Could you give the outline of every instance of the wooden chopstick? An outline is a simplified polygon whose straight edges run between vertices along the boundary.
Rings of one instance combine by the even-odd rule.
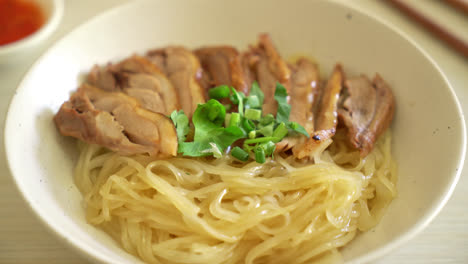
[[[413,8],[408,5],[403,1],[399,0],[386,0],[395,6],[395,7],[420,24],[427,30],[459,52],[468,58],[468,44],[442,27],[438,24],[432,21]]]
[[[446,3],[451,5],[457,10],[464,12],[466,14],[468,14],[468,1],[464,0],[444,0]]]

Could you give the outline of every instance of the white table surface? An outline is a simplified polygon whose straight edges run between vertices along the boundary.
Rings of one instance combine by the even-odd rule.
[[[11,178],[6,163],[3,138],[3,126],[9,102],[18,84],[33,62],[54,42],[88,19],[108,9],[126,2],[129,0],[102,0],[98,1],[86,0],[67,0],[64,17],[59,28],[50,39],[25,58],[19,58],[16,63],[8,65],[0,65],[0,202],[0,263],[89,263],[74,250],[64,246],[44,227],[38,221],[22,199]],[[403,246],[376,262],[380,264],[397,263],[468,263],[468,169],[464,169],[455,192],[445,207],[427,229]],[[438,64],[451,83],[463,107],[465,113],[468,113],[468,58],[464,58],[408,20],[397,11],[381,1],[367,0],[358,0],[348,4],[354,5],[361,9],[374,13],[378,13],[380,18],[399,28],[424,48]],[[463,38],[468,39],[468,16],[455,11],[440,1],[432,0],[411,1],[411,3],[454,30]]]

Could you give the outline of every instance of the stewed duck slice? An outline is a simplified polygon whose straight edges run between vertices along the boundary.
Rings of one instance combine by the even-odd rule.
[[[192,52],[185,48],[174,46],[155,50],[148,52],[147,57],[164,72],[171,82],[177,93],[181,107],[190,119],[198,104],[205,103],[204,93],[200,83],[202,75],[202,69],[199,60]]]
[[[195,50],[196,55],[200,61],[204,71],[204,75],[206,75],[206,80],[204,84],[205,93],[207,93],[210,88],[221,85],[226,85],[234,87],[238,91],[248,95],[250,89],[250,85],[248,85],[241,62],[241,56],[237,50],[231,46],[209,46]]]
[[[337,64],[335,67],[326,85],[321,90],[319,94],[320,98],[314,112],[314,132],[310,135],[311,137],[304,142],[293,147],[293,155],[299,159],[310,158],[315,152],[315,150],[319,149],[322,144],[329,141],[336,132],[338,103],[344,80],[344,74],[341,65]]]
[[[305,58],[301,58],[294,64],[290,65],[291,71],[291,81],[290,102],[291,106],[290,121],[296,122],[303,126],[310,135],[314,132],[314,117],[313,113],[314,103],[317,99],[319,84],[319,74],[317,66],[312,62]],[[277,151],[285,151],[302,142],[305,140],[305,136],[298,135],[296,136],[290,136],[285,138],[280,142],[276,144]]]
[[[342,101],[339,111],[339,117],[348,130],[348,136],[350,143],[360,151],[361,156],[366,156],[373,148],[375,142],[378,138],[389,126],[393,118],[395,105],[394,97],[390,88],[381,77],[377,73],[372,82],[364,75],[350,79],[345,82],[345,96]]]
[[[250,76],[250,81],[257,80],[264,94],[263,112],[266,114],[270,113],[272,114],[276,114],[277,108],[277,103],[274,99],[275,89],[278,82],[284,86],[289,94],[290,90],[290,78],[291,72],[286,62],[283,60],[273,44],[269,34],[260,34],[258,44],[249,48],[251,49],[243,55],[243,59],[244,69],[250,72],[246,73]]]
[[[143,57],[135,55],[116,64],[110,64],[104,67],[94,66],[88,77],[87,82],[104,90],[116,92],[121,91],[137,99],[143,107],[154,112],[159,112],[168,115],[173,111],[180,108],[176,90],[168,79],[157,66],[147,59]]]
[[[64,103],[54,118],[55,123],[59,130],[63,135],[70,136],[80,139],[88,143],[101,145],[124,155],[129,155],[147,153],[153,156],[163,157],[176,155],[177,145],[177,137],[175,129],[172,123],[167,117],[160,113],[156,113],[141,108],[137,101],[133,98],[118,92],[106,92],[98,88],[84,84],[71,96],[70,100]]]

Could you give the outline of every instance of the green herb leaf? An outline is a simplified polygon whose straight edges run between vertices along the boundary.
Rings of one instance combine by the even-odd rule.
[[[277,82],[274,98],[278,103],[278,107],[276,117],[277,122],[282,122],[286,123],[290,120],[289,119],[291,108],[291,104],[290,106],[287,102],[287,95],[288,97],[287,91],[283,85]]]
[[[216,143],[210,142],[209,144],[211,147],[211,149],[207,149],[203,150],[204,153],[208,153],[213,155],[216,158],[221,158],[223,154],[222,153],[220,149]]]
[[[190,129],[189,124],[189,120],[187,116],[185,114],[183,110],[179,111],[175,110],[171,113],[170,117],[175,126],[178,140],[178,143],[184,142],[188,133]]]
[[[179,144],[178,149],[178,153],[182,153],[185,156],[197,157],[210,155],[210,153],[202,152],[204,151],[210,147],[209,144],[207,144],[203,142],[183,142]]]
[[[263,104],[264,100],[264,95],[259,86],[256,80],[255,82],[253,82],[249,95],[250,96],[256,96],[258,99],[260,107],[260,109]]]
[[[197,157],[212,155],[217,158],[221,157],[228,147],[240,139],[244,139],[243,149],[236,146],[231,151],[232,156],[242,161],[248,161],[249,153],[253,152],[255,159],[258,163],[264,163],[267,157],[272,156],[276,148],[276,144],[289,134],[298,133],[309,136],[306,130],[296,122],[289,122],[291,107],[287,102],[287,91],[281,84],[277,82],[274,98],[278,103],[278,109],[276,118],[270,114],[262,117],[262,107],[265,96],[255,81],[247,98],[242,92],[237,92],[234,88],[224,85],[213,88],[209,91],[210,97],[220,99],[229,97],[232,103],[238,107],[238,113],[226,114],[226,107],[214,98],[203,104],[199,104],[192,117],[194,131],[193,142],[185,142],[187,135],[190,131],[189,121],[183,111],[174,111],[170,116],[176,128],[179,144],[178,152],[184,155]]]
[[[272,141],[276,143],[280,141],[281,139],[282,138],[274,137],[258,137],[260,138],[250,139],[246,139],[244,142],[244,144],[248,144],[261,143],[269,141]]]
[[[308,138],[310,137],[308,133],[303,126],[302,126],[296,122],[289,122],[287,126],[288,126],[288,128],[296,132],[304,135]]]
[[[226,115],[224,106],[216,100],[212,99],[204,104],[199,104],[192,117],[192,121],[195,127],[194,140],[193,142],[182,142],[179,146],[178,152],[184,155],[197,157],[202,156],[213,155],[223,151],[237,140],[246,136],[243,130],[238,127],[232,126],[225,128],[223,127],[224,121]],[[212,145],[215,144],[216,148]]]
[[[207,103],[203,104],[199,104],[192,117],[192,121],[194,125],[195,129],[194,141],[197,142],[205,139],[205,138],[210,136],[209,134],[213,129],[221,128],[224,121],[226,115],[224,106],[216,100],[210,99]]]
[[[245,108],[248,109],[261,109],[262,105],[261,105],[259,100],[257,96],[255,95],[251,95],[246,98]]]
[[[267,125],[274,122],[275,121],[275,117],[271,114],[268,114],[264,116],[260,119],[260,124],[263,125]]]

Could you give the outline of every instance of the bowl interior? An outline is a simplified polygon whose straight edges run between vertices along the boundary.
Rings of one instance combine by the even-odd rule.
[[[51,119],[80,81],[80,76],[97,63],[101,64],[168,44],[182,44],[192,48],[206,44],[231,44],[243,49],[255,41],[258,32],[269,32],[284,58],[300,54],[312,57],[319,63],[322,74],[326,76],[337,61],[342,63],[348,77],[363,73],[372,76],[378,71],[393,88],[397,104],[396,115],[393,124],[393,153],[399,166],[398,194],[380,224],[374,229],[359,236],[342,250],[345,260],[360,263],[380,256],[420,231],[438,212],[449,197],[460,173],[465,151],[465,130],[463,118],[458,102],[448,83],[434,64],[416,46],[396,32],[368,15],[333,2],[303,0],[293,2],[260,0],[256,1],[160,1],[133,2],[108,12],[82,26],[53,46],[33,67],[22,82],[12,103],[7,118],[5,135],[7,155],[11,171],[22,194],[41,220],[63,239],[98,261],[118,263],[134,263],[138,260],[124,252],[111,238],[85,221],[81,195],[73,183],[72,173],[77,156],[74,140],[60,136]]]

